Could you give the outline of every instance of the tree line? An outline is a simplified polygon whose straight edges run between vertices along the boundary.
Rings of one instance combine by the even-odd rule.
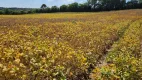
[[[13,15],[20,14],[24,14],[39,13],[46,13],[61,12],[89,12],[104,11],[118,10],[129,9],[135,9],[142,8],[142,0],[136,1],[138,0],[132,0],[126,3],[126,0],[87,0],[87,2],[85,3],[80,4],[76,2],[66,5],[65,4],[60,6],[60,7],[55,6],[49,7],[46,6],[46,4],[42,4],[41,6],[42,7],[38,9],[34,9],[20,10],[13,10],[6,8],[7,9],[2,9],[0,10],[0,14],[15,14]]]

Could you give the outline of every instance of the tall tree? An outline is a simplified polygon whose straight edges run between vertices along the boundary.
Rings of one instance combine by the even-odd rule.
[[[66,5],[61,5],[60,7],[60,11],[63,12],[67,12],[68,10],[68,6]]]
[[[74,12],[78,11],[79,5],[76,1],[75,3],[69,4],[68,8],[70,12],[71,11]]]
[[[142,0],[139,0],[139,3],[142,3]]]
[[[104,8],[109,9],[107,10],[118,9],[123,9],[125,5],[126,1],[127,0],[98,0],[101,1],[104,6]]]
[[[41,7],[41,9],[45,9],[47,7],[46,4],[42,4]]]
[[[59,12],[59,8],[56,6],[52,6],[51,8],[51,12]]]

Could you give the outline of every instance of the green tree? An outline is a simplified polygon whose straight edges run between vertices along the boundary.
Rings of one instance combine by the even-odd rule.
[[[8,9],[5,9],[4,12],[4,14],[12,14],[12,10]]]
[[[103,8],[105,10],[111,10],[116,9],[114,10],[119,9],[123,9],[125,6],[126,0],[98,0],[102,2]]]
[[[47,7],[46,4],[42,4],[41,7],[41,9],[45,9]]]
[[[66,5],[61,5],[60,7],[60,11],[63,12],[67,12],[68,10],[68,6]]]
[[[47,13],[51,12],[50,6],[49,8],[48,6],[45,10],[46,14]]]
[[[142,3],[142,0],[139,0],[139,3]]]
[[[56,6],[52,6],[51,8],[51,12],[59,12],[59,8]]]
[[[88,11],[86,9],[87,5],[84,3],[85,4],[81,4],[77,5],[79,6],[79,11],[81,12]]]
[[[0,14],[4,14],[5,13],[1,10],[0,9]]]
[[[69,4],[69,8],[68,6],[69,10],[69,11],[73,12],[77,12],[79,7],[79,5],[76,1],[75,3]]]

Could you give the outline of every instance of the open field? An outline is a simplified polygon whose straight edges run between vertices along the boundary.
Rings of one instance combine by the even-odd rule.
[[[43,14],[21,15],[0,15],[0,79],[5,80],[54,80],[52,79],[59,80],[89,80],[90,78],[96,80],[100,79],[103,80],[109,79],[112,80],[119,80],[123,79],[130,80],[142,80],[142,9],[137,9],[135,10],[127,10],[106,12],[90,13],[61,13]]]

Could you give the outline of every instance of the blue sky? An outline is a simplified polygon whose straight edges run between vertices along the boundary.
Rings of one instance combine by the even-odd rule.
[[[49,7],[54,5],[59,6],[63,4],[67,4],[71,3],[76,2],[82,3],[88,1],[86,0],[1,0],[0,5],[0,7],[15,7],[28,8],[39,8],[44,2],[48,7],[49,5]]]
[[[88,1],[86,0],[1,0],[0,5],[0,7],[13,7],[28,8],[38,8],[44,3],[48,6],[50,7],[54,5],[59,6],[63,4],[67,4],[75,2],[82,3]]]

